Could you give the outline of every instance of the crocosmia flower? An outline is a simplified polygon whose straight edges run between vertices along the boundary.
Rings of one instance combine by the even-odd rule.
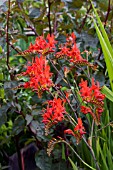
[[[46,110],[43,115],[43,122],[44,124],[48,124],[49,122],[53,122],[51,123],[55,124],[62,121],[64,118],[65,113],[66,115],[66,111],[64,105],[64,100],[63,100],[59,98],[57,98],[59,99],[55,98],[52,100],[48,101],[47,109]]]
[[[88,66],[90,67],[94,70],[96,70],[96,66],[94,66],[94,65],[90,63],[85,59],[81,56],[81,53],[78,47],[77,48],[76,37],[74,33],[70,34],[72,35],[67,35],[66,42],[67,43],[62,44],[59,49],[60,50],[56,53],[55,57],[56,55],[56,58],[65,58],[68,62],[69,60],[70,65],[73,66],[71,65],[78,66]]]
[[[29,79],[29,81],[24,84],[25,89],[26,88],[29,88],[36,92],[40,98],[43,92],[44,91],[49,90],[50,86],[51,88],[53,84],[51,78],[52,77],[52,73],[50,71],[50,65],[49,67],[48,62],[44,56],[40,56],[42,57],[36,57],[34,61],[30,64],[32,65],[27,66],[27,68],[26,72],[23,72],[22,75],[27,76]]]
[[[85,80],[81,80],[81,83],[79,85],[81,89],[80,88],[80,93],[84,101],[89,102],[87,103],[92,103],[99,106],[103,106],[104,102],[103,101],[105,97],[105,95],[101,93],[99,84],[98,82],[96,83],[94,82],[94,78],[92,78],[92,84],[90,88],[88,85],[88,84],[87,80],[83,81]]]
[[[89,114],[87,113],[91,114],[97,125],[99,125],[100,121],[100,117],[102,112],[103,112],[104,101],[105,95],[101,93],[100,89],[101,89],[98,82],[95,83],[94,78],[92,78],[92,84],[89,88],[87,80],[83,81],[85,80],[81,80],[81,83],[79,84],[80,88],[80,94],[83,100],[83,102],[84,100],[86,104],[90,105],[90,107],[88,106],[81,106],[81,112],[85,114]]]
[[[36,39],[34,44],[31,43],[27,50],[23,51],[21,54],[21,55],[34,54],[38,54],[36,53],[43,55],[47,55],[49,53],[54,52],[55,46],[55,45],[57,42],[55,39],[54,35],[51,35],[51,37],[49,33],[46,38],[45,40],[44,36],[38,36]]]
[[[44,110],[44,114],[42,115],[43,119],[43,123],[45,124],[45,134],[48,135],[50,127],[51,127],[56,124],[64,120],[64,116],[66,113],[65,106],[64,108],[65,101],[59,98],[54,98],[53,100],[49,100],[47,106],[46,110]]]
[[[70,129],[65,130],[64,133],[67,134],[71,135],[75,137],[77,141],[77,145],[79,143],[82,138],[82,136],[86,133],[85,130],[84,126],[83,126],[81,118],[78,118],[78,123],[75,127],[73,131]]]
[[[45,135],[47,136],[49,132],[49,129],[54,125],[64,120],[64,116],[66,113],[65,106],[64,108],[65,100],[63,100],[59,98],[54,98],[53,100],[49,100],[48,103],[46,110],[45,109],[43,116],[42,114],[43,120],[42,122],[45,124]]]

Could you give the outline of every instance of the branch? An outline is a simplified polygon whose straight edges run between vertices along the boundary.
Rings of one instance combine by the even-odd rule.
[[[22,164],[22,159],[20,147],[19,142],[19,136],[17,136],[19,135],[15,136],[16,150],[17,150],[18,160],[19,168],[20,170],[24,170]]]
[[[10,9],[10,0],[8,0],[8,6],[7,17],[7,21],[6,34],[7,50],[7,57],[6,61],[8,69],[10,70],[9,61],[10,50],[9,47],[9,23]]]
[[[51,4],[50,0],[48,0],[48,11],[49,9],[48,13],[47,17],[48,17],[49,26],[49,30],[50,36],[52,33],[51,25],[50,21],[51,23],[50,14],[50,9],[52,2]]]
[[[34,27],[33,25],[32,27],[33,23],[32,22],[32,26],[30,23],[32,21],[28,22],[25,16],[25,14],[23,14],[23,17],[26,22],[27,25],[30,29],[31,27],[31,30],[36,34],[34,35],[39,36]],[[21,4],[17,1],[18,2],[18,6],[21,11],[25,10],[24,9],[23,10]],[[29,20],[30,20],[30,19],[29,18]],[[28,25],[28,23],[29,23],[29,24]]]
[[[81,26],[79,28],[79,34],[80,34],[85,24],[86,20],[88,16],[88,14],[92,8],[92,3],[89,8],[88,10],[87,8],[87,12],[84,19],[83,20]]]
[[[109,0],[108,4],[108,8],[105,20],[104,23],[105,21],[104,26],[105,29],[106,25],[110,11],[111,10],[110,5],[110,0]]]
[[[35,29],[35,28],[30,25],[29,26],[33,32],[34,32],[36,36],[39,36]]]
[[[17,49],[16,49],[14,45],[9,42],[8,43],[11,47],[13,49],[19,54],[21,54],[21,52]]]
[[[56,18],[57,17],[55,13],[54,15],[54,19],[53,30],[54,35],[56,35],[57,31],[58,22]]]
[[[71,84],[70,86],[69,81],[67,83],[67,81],[59,71],[56,67],[52,61],[49,57],[47,57],[49,61],[58,74],[59,74],[62,79],[68,86],[71,90],[74,96],[75,96],[71,88]],[[76,112],[71,105],[68,100],[66,96],[65,97],[65,93],[64,95],[63,92],[58,89],[56,89],[58,88],[54,86],[54,88],[57,90],[55,91],[59,90],[60,94],[63,95],[63,96],[66,100],[72,110],[75,114],[76,119],[77,119],[77,115]]]

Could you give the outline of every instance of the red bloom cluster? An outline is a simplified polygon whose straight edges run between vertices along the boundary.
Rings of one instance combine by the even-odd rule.
[[[71,35],[67,37],[66,42],[62,47],[61,45],[60,51],[56,53],[56,57],[58,58],[62,58],[63,57],[67,59],[71,59],[69,60],[72,64],[73,63],[80,65],[89,65],[90,67],[90,62],[89,64],[87,60],[82,58],[80,51],[77,46],[76,41],[75,43],[76,37],[73,32]]]
[[[22,53],[22,54],[35,53],[33,54],[38,53],[44,55],[48,54],[49,53],[54,52],[55,45],[57,41],[55,41],[55,39],[54,35],[51,35],[51,37],[49,33],[46,38],[45,40],[44,36],[38,36],[35,41],[35,44],[32,44],[32,42],[28,48],[28,50],[26,50],[23,52]]]
[[[82,138],[83,134],[87,133],[85,131],[85,130],[84,126],[83,126],[81,118],[78,118],[78,123],[75,127],[73,132],[71,129],[69,129],[65,130],[64,133],[69,134],[75,137],[77,141],[78,144],[79,142]]]
[[[48,101],[47,109],[46,110],[43,115],[43,123],[46,124],[50,123],[55,124],[62,121],[64,118],[65,113],[66,115],[66,111],[64,105],[64,100],[63,100],[59,98],[57,98],[59,99],[55,98],[52,100]]]
[[[71,33],[73,34],[67,36],[66,41],[66,43],[62,44],[64,45],[61,45],[59,49],[61,50],[56,53],[56,58],[64,58],[68,60],[69,60],[69,61],[72,67],[72,64],[80,66],[88,66],[94,70],[98,69],[97,68],[97,66],[90,63],[85,59],[83,59],[83,57],[81,55],[79,48],[77,46],[76,41],[75,43],[76,37],[74,33]]]
[[[85,114],[89,114],[88,113],[92,114],[92,112],[91,108],[90,108],[86,106],[81,106],[81,112]]]
[[[48,90],[49,90],[49,89],[53,84],[51,79],[52,75],[52,73],[50,71],[50,67],[47,62],[46,58],[43,56],[42,55],[39,59],[37,56],[30,66],[27,66],[27,68],[26,72],[24,72],[21,74],[29,77],[29,81],[24,84],[25,89],[26,88],[30,88],[34,91],[36,91],[39,97],[40,97],[43,91]]]
[[[92,105],[89,107],[85,106],[81,106],[81,112],[85,114],[90,113],[93,117],[95,121],[97,124],[98,125],[100,121],[100,117],[102,112],[103,112],[103,107],[104,103],[103,101],[105,97],[105,95],[100,92],[100,87],[98,81],[95,85],[94,78],[92,78],[92,84],[90,88],[88,85],[88,84],[87,80],[84,81],[83,79],[79,85],[81,87],[80,92],[81,96],[83,100],[84,101],[90,104],[93,104],[94,108],[93,110]]]

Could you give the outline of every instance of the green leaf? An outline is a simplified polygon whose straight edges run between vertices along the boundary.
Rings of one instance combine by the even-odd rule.
[[[73,170],[78,170],[78,168],[77,167],[71,159],[69,156],[68,158],[73,168]]]
[[[13,127],[13,134],[17,135],[22,131],[24,130],[25,125],[25,121],[22,115],[20,115],[15,119]]]
[[[68,7],[71,8],[78,8],[82,7],[83,3],[83,0],[75,0],[77,1],[69,2],[68,3]]]
[[[27,114],[25,118],[27,122],[27,125],[29,125],[33,119],[33,117],[34,116],[30,115]]]
[[[38,115],[42,115],[42,111],[41,111],[37,109],[33,109],[31,115],[32,113],[32,116]]]
[[[68,90],[68,88],[66,87],[62,87],[61,90],[64,91]]]
[[[36,18],[40,16],[40,8],[33,7],[35,8],[31,8],[29,12],[29,17],[32,18]]]
[[[0,53],[2,53],[2,47],[0,45]]]
[[[72,170],[72,168],[67,167],[66,162],[65,161],[61,161],[61,159],[58,163],[58,161],[52,164],[51,170]]]
[[[52,161],[50,157],[48,157],[47,153],[43,150],[40,151],[40,152],[36,154],[35,159],[37,167],[41,169],[39,170],[51,170],[51,165]]]
[[[97,159],[99,159],[99,141],[100,143],[99,137],[96,141],[96,147]]]
[[[109,170],[112,170],[113,161],[112,158],[112,154],[110,150],[109,150],[107,146],[107,156],[108,160]]]
[[[39,125],[38,121],[33,120],[30,125],[30,127],[33,133],[34,132],[36,134],[37,129]]]
[[[98,20],[99,28],[97,25],[94,19],[93,20],[94,24],[98,37],[100,41],[101,46],[103,51],[106,64],[108,72],[109,77],[112,90],[113,92],[113,73],[112,75],[113,67],[113,50],[109,40],[107,34],[101,21],[97,13],[96,8],[95,10],[93,3],[92,5],[93,9],[96,16],[97,22]],[[99,29],[100,27],[100,31]]]
[[[102,93],[105,94],[106,98],[107,98],[111,101],[113,102],[113,93],[109,88],[104,85],[101,90]]]
[[[11,106],[10,103],[7,103],[7,105],[3,105],[0,109],[0,128],[5,122],[6,124],[7,119],[7,115],[6,114],[8,110]]]
[[[66,41],[66,36],[62,35],[64,34],[59,34],[59,35],[56,40],[62,43],[65,43]]]
[[[40,139],[46,140],[46,138],[44,134],[44,125],[41,121],[40,123],[38,119],[38,121],[36,120],[32,120],[30,124],[30,127],[33,133],[35,133],[37,137],[37,139],[42,140]]]
[[[4,73],[0,72],[0,81],[3,81],[3,74]]]
[[[106,158],[106,154],[103,154],[103,150],[102,150],[100,145],[99,144],[99,149],[102,159],[104,165],[106,169],[106,170],[110,170],[109,169],[107,165]]]
[[[112,75],[113,67],[113,59],[111,54],[103,37],[95,21],[93,20],[96,31],[100,41],[101,46],[103,51],[106,64],[108,72],[109,78],[110,78],[110,82],[112,90],[113,90],[113,73]]]
[[[64,143],[62,143],[62,159],[66,160],[65,154],[65,150]]]
[[[0,98],[4,99],[4,94],[5,96],[4,92],[4,89],[2,88],[0,88]]]
[[[92,6],[96,16],[97,22],[98,20],[99,26],[105,41],[109,50],[112,55],[112,59],[113,57],[113,50],[109,40],[107,34],[101,21],[95,8],[93,4],[92,2]]]

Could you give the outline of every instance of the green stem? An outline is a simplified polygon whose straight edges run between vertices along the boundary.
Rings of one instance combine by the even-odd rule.
[[[96,169],[87,164],[77,153],[71,146],[70,144],[63,140],[62,142],[63,142],[70,147],[70,148],[80,160],[82,163],[88,167],[93,170],[97,170]]]
[[[84,137],[83,138],[83,139],[85,143],[89,149],[90,152],[96,165],[96,169],[99,170],[100,170],[98,163],[95,156],[94,152],[92,148],[88,143]]]
[[[94,127],[94,118],[92,122],[91,133],[91,138],[90,136],[91,142],[91,147],[92,145],[92,139]]]

